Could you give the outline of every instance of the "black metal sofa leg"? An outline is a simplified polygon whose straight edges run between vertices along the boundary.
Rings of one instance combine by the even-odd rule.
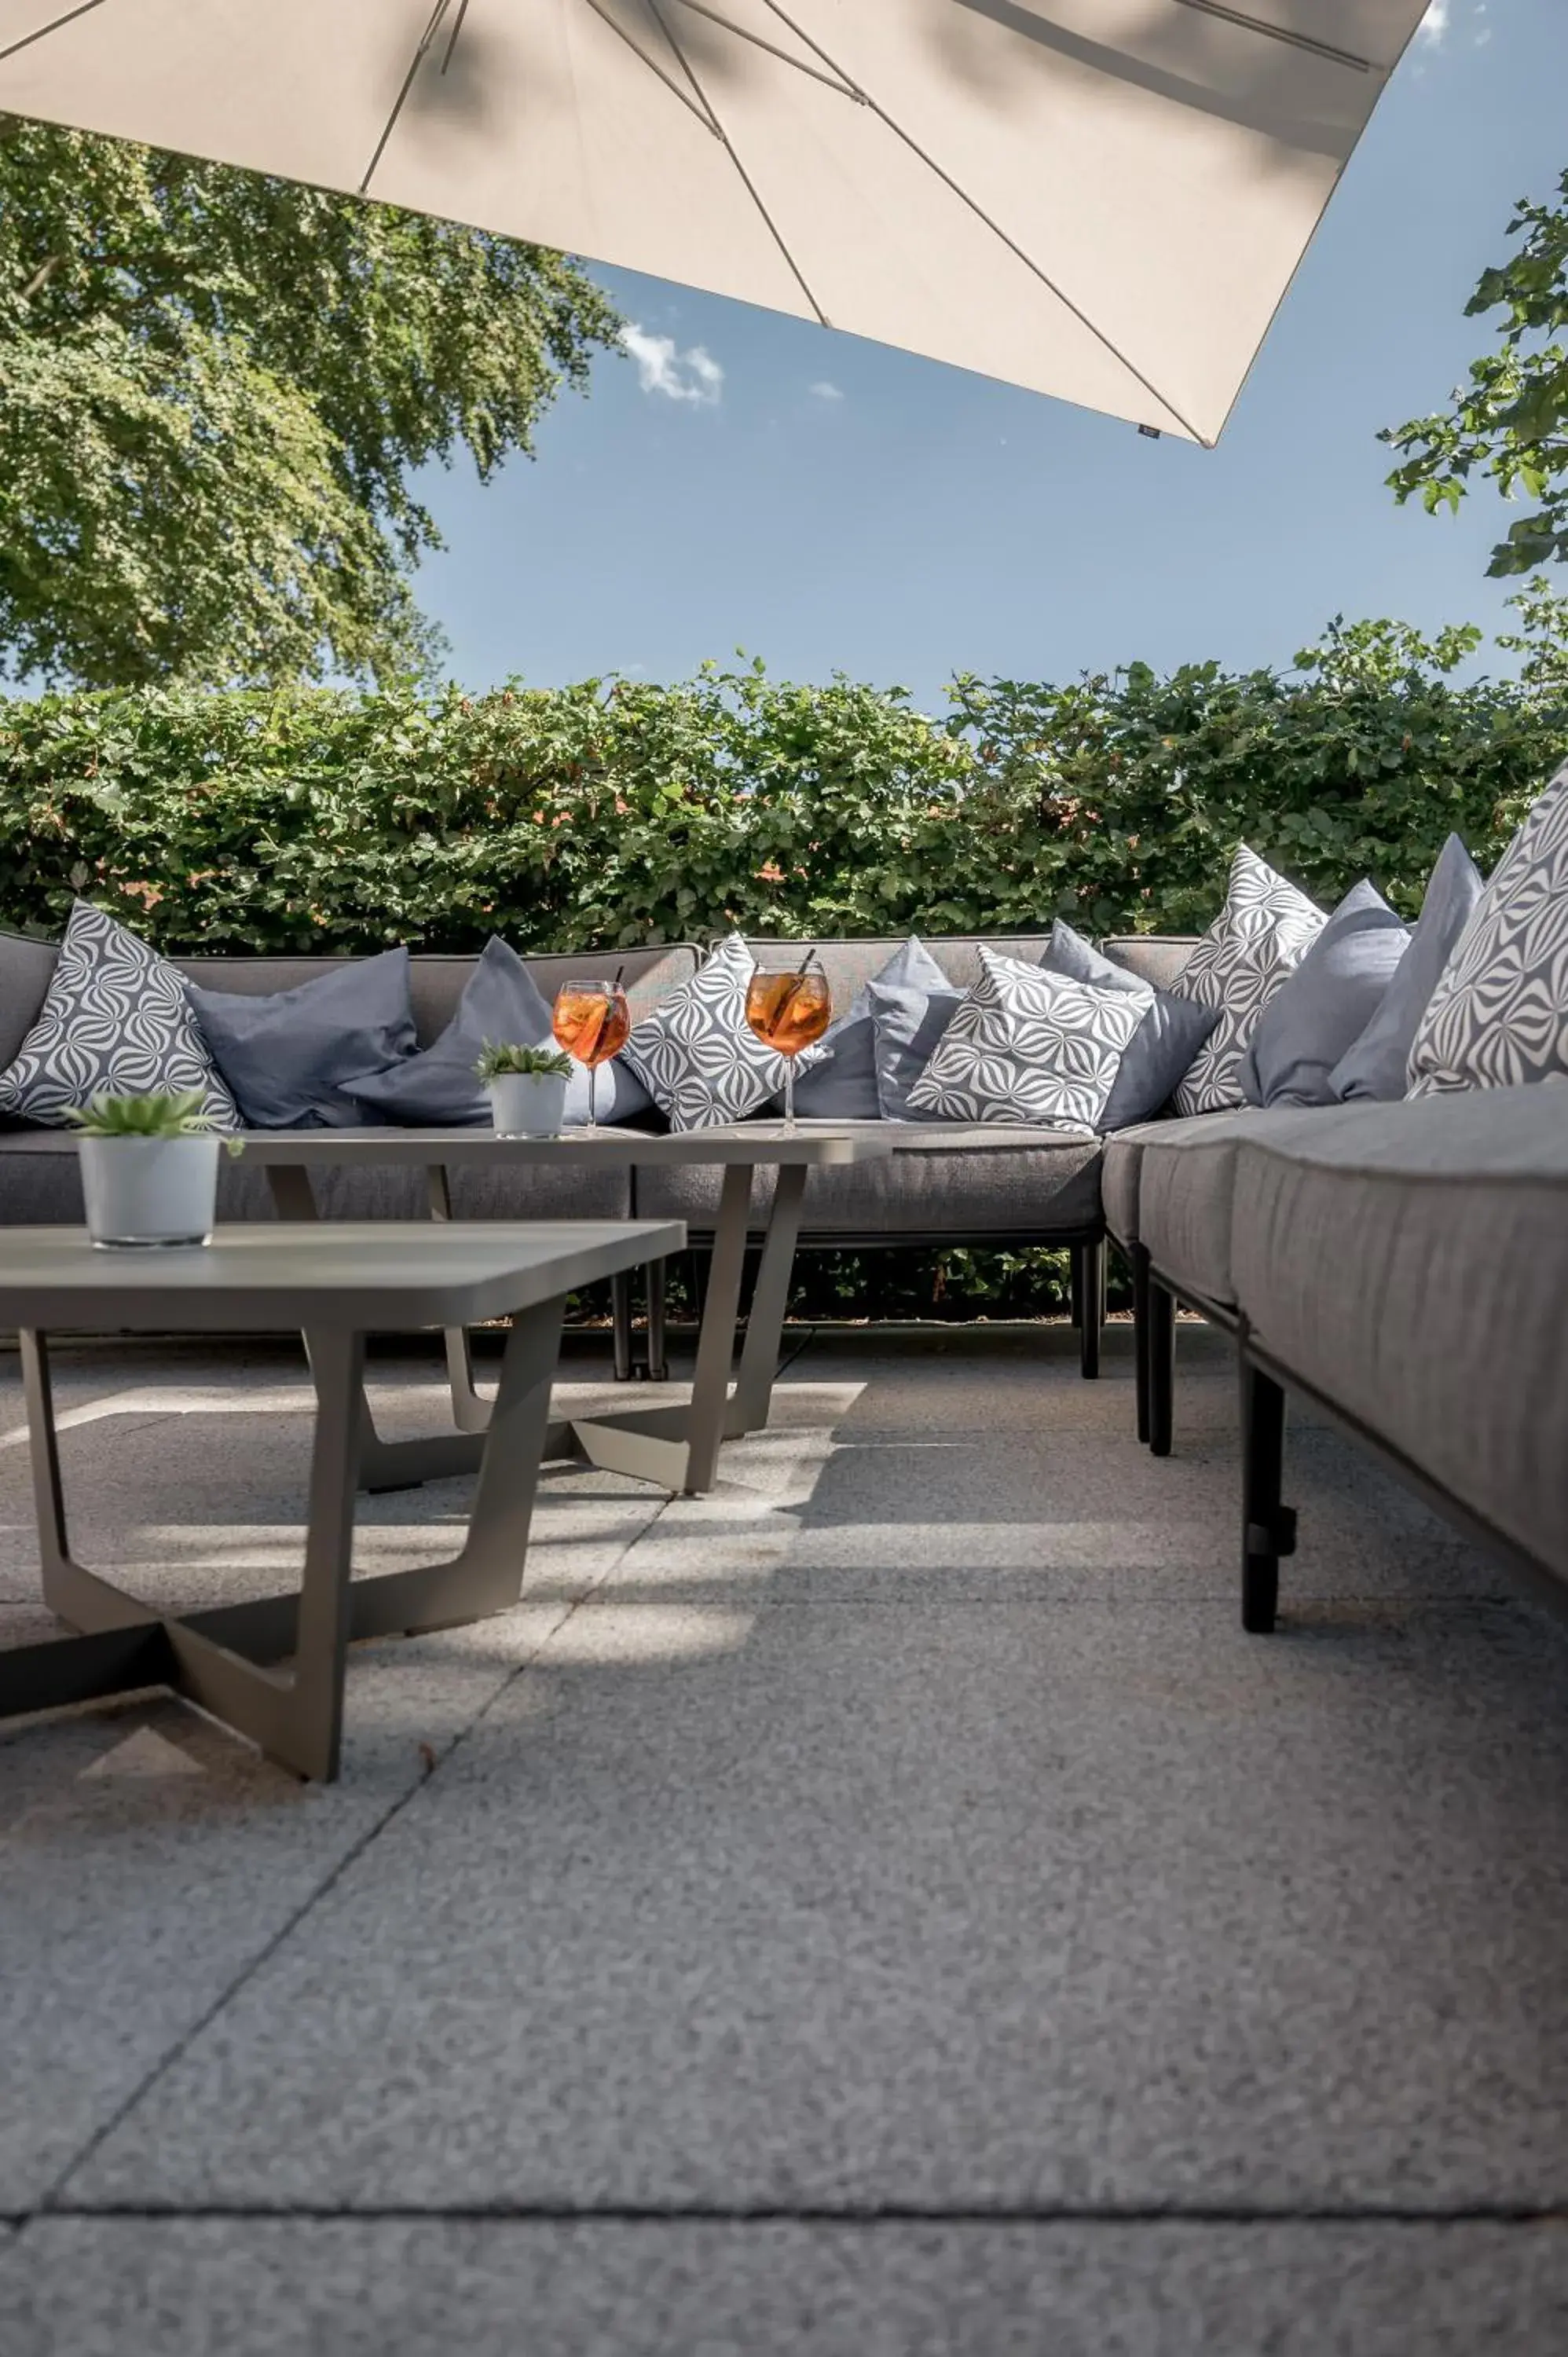
[[[614,1379],[618,1382],[629,1381],[632,1373],[633,1303],[631,1271],[624,1271],[611,1278]]]
[[[666,1329],[666,1265],[660,1261],[648,1265],[645,1275],[648,1323],[648,1377],[654,1382],[667,1381],[669,1377]]]
[[[1099,1376],[1101,1331],[1104,1318],[1106,1247],[1103,1236],[1073,1248],[1080,1307],[1079,1316],[1080,1370],[1083,1379],[1091,1380]]]
[[[1276,1622],[1280,1558],[1294,1553],[1295,1515],[1282,1504],[1285,1397],[1281,1386],[1249,1361],[1243,1342],[1240,1354],[1242,1474],[1242,1628],[1250,1633],[1272,1632]]]
[[[1133,1308],[1136,1427],[1138,1441],[1146,1444],[1150,1438],[1150,1260],[1146,1247],[1134,1243],[1123,1249],[1131,1269]]]
[[[1176,1322],[1176,1299],[1148,1268],[1146,1272],[1147,1295],[1145,1314],[1148,1444],[1155,1457],[1169,1457],[1173,1442]]]

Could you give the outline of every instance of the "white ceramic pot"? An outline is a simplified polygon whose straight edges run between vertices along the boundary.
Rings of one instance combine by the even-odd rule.
[[[93,1244],[104,1247],[200,1245],[209,1243],[214,1223],[220,1140],[214,1135],[198,1135],[168,1138],[82,1136],[79,1145],[88,1230]]]
[[[494,1129],[498,1135],[544,1137],[559,1135],[564,1127],[568,1075],[563,1074],[536,1074],[512,1072],[497,1074],[489,1083]]]

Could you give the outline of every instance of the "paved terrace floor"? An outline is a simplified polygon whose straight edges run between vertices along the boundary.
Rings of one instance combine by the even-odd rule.
[[[0,1750],[0,2346],[6,2357],[423,2356],[811,2357],[1557,2357],[1568,2344],[1568,1638],[1326,1431],[1301,1432],[1293,1453],[1303,1538],[1276,1639],[1238,1631],[1232,1383],[1215,1338],[1184,1331],[1177,1456],[1159,1465],[1134,1445],[1125,1334],[1098,1386],[1079,1381],[1065,1333],[924,1340],[817,1339],[797,1353],[772,1430],[730,1450],[720,1491],[685,1503],[583,1469],[548,1476],[525,1603],[503,1620],[355,1653],[342,1783],[302,1789],[212,1726],[157,1698],[6,1731]],[[145,1591],[186,1601],[281,1584],[297,1543],[308,1395],[290,1359],[187,1351],[64,1361],[65,1457],[85,1559],[134,1564]],[[15,1361],[0,1366],[0,1642],[38,1628]],[[421,1558],[464,1491],[449,1484],[366,1503],[364,1568]],[[381,1363],[392,1429],[418,1429],[433,1367]]]

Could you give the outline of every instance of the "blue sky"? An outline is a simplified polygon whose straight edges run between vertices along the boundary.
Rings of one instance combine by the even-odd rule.
[[[1286,662],[1337,613],[1497,623],[1506,588],[1484,579],[1487,551],[1509,519],[1488,493],[1473,498],[1457,522],[1393,507],[1378,427],[1439,406],[1488,333],[1462,311],[1482,267],[1501,257],[1513,199],[1549,194],[1568,159],[1568,0],[1437,0],[1360,145],[1217,451],[1204,452],[932,362],[628,273],[600,273],[620,311],[642,331],[641,358],[602,360],[586,401],[564,400],[542,424],[536,462],[514,461],[486,489],[465,465],[426,485],[449,548],[421,569],[419,596],[450,637],[454,674],[475,687],[517,673],[542,684],[617,670],[670,679],[742,646],[781,675],[819,680],[836,671],[908,688],[933,709],[952,670],[1054,679],[1139,658],[1161,666],[1212,655],[1232,666]]]

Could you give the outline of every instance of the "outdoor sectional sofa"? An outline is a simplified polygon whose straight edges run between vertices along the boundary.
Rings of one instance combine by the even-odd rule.
[[[1138,1433],[1161,1456],[1172,1447],[1176,1312],[1182,1305],[1235,1338],[1243,1433],[1242,1613],[1250,1630],[1273,1626],[1280,1560],[1293,1550],[1294,1520],[1282,1502],[1284,1392],[1294,1389],[1328,1413],[1464,1529],[1524,1572],[1568,1582],[1568,1087],[1547,1083],[1394,1103],[1160,1119],[1102,1139],[1043,1128],[898,1125],[905,1150],[875,1163],[811,1173],[800,1240],[806,1248],[1049,1243],[1072,1249],[1083,1373],[1098,1372],[1107,1236],[1128,1256],[1134,1280]],[[521,1167],[454,1173],[455,1216],[679,1218],[699,1248],[711,1239],[720,1174],[709,1168],[608,1170],[596,1178]],[[9,1152],[0,1132],[0,1223],[76,1222],[82,1216],[73,1136],[50,1132],[59,1150]],[[9,1061],[42,1004],[57,955],[48,942],[0,932],[0,1069]],[[319,1173],[323,1213],[360,1218],[421,1216],[419,1173],[379,1168]],[[209,988],[274,993],[338,968],[330,958],[235,956],[181,961],[184,973]],[[455,1011],[473,959],[419,955],[411,962],[420,1044],[433,1039]],[[680,944],[615,954],[638,1014],[695,972],[698,952]],[[1193,942],[1141,935],[1103,942],[1103,953],[1150,982],[1170,985]],[[896,942],[818,943],[839,1006],[887,961]],[[242,1160],[223,1167],[222,1217],[272,1217],[263,1173]],[[975,938],[926,943],[951,981],[967,988],[979,968]],[[581,953],[528,961],[546,998],[573,973],[607,963]],[[617,1372],[630,1367],[630,1293],[617,1296]],[[657,1288],[650,1295],[650,1368],[662,1368],[662,1305]],[[1011,956],[1037,961],[1047,944],[1046,933],[996,942]]]

